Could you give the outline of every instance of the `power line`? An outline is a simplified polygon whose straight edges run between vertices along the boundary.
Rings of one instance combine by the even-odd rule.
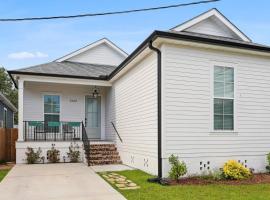
[[[112,15],[123,14],[151,11],[165,9],[181,7],[193,5],[210,3],[217,2],[221,0],[205,0],[203,1],[199,1],[187,3],[178,4],[165,6],[155,7],[139,9],[128,10],[111,12],[95,13],[80,14],[76,15],[58,16],[40,17],[36,17],[16,18],[12,18],[0,19],[0,22],[8,22],[25,21],[44,20],[62,19],[75,18],[89,17],[98,16]]]

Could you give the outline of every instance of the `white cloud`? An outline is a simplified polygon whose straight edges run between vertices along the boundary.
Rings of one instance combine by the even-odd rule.
[[[48,55],[44,53],[40,52],[36,52],[36,57],[41,58],[48,57]]]
[[[43,58],[48,57],[48,55],[44,53],[40,52],[28,52],[24,51],[22,52],[18,52],[12,53],[8,55],[8,58],[13,59],[28,59],[39,58]]]

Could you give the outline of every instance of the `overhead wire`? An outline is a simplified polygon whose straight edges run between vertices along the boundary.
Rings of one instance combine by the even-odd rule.
[[[164,6],[154,7],[138,9],[126,10],[120,11],[116,11],[97,13],[91,13],[72,15],[53,16],[43,17],[34,17],[14,18],[0,18],[0,22],[11,22],[28,21],[47,20],[66,19],[76,18],[89,17],[99,16],[114,15],[124,14],[141,12],[145,12],[159,10],[165,9],[176,8],[181,7],[194,5],[211,3],[221,1],[219,0],[205,0],[201,1],[196,1],[194,2],[177,4]]]

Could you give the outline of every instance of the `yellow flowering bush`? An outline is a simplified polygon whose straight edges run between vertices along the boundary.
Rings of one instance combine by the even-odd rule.
[[[234,160],[230,160],[226,162],[223,167],[223,173],[225,178],[228,179],[239,180],[249,178],[251,175],[251,173],[249,169],[245,167],[241,164]]]

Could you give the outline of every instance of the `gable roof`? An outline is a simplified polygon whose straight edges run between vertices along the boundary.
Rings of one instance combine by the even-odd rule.
[[[9,99],[7,99],[0,91],[0,100],[5,106],[9,107],[9,110],[10,108],[13,112],[17,112],[17,108],[11,103]]]
[[[232,32],[231,33],[236,35],[240,40],[247,42],[251,42],[251,39],[249,38],[239,29],[230,21],[220,12],[215,8],[212,9],[201,14],[173,28],[171,30],[180,32],[187,31],[189,32],[193,27],[198,26],[198,24],[202,23],[208,19],[211,19],[212,21],[216,20],[216,23],[222,23],[222,24],[226,30],[227,29]]]
[[[53,62],[22,69],[12,71],[8,71],[10,76],[17,74],[33,75],[42,76],[53,76],[58,77],[77,78],[88,79],[107,80],[111,80],[117,74],[145,49],[148,47],[150,41],[154,41],[158,38],[164,38],[176,40],[180,40],[220,46],[249,50],[268,53],[270,56],[270,46],[263,45],[254,43],[237,40],[229,38],[192,33],[185,32],[171,31],[154,31],[151,35],[142,42],[119,66],[111,66],[92,64],[88,64],[72,62],[68,61],[60,62]],[[102,71],[100,67],[103,67]],[[16,82],[13,80],[14,84]]]
[[[102,71],[102,75],[93,73],[92,76],[90,74],[86,75],[84,70],[77,70],[77,64],[94,66],[92,65],[98,66],[95,64],[85,64],[74,62],[66,61],[60,62],[62,64],[73,63],[69,72],[67,74],[65,69],[55,75],[55,67],[52,67],[51,72],[46,71],[48,68],[44,66],[43,70],[39,71],[30,69],[26,70],[25,69],[13,71],[8,71],[10,76],[18,74],[24,74],[44,76],[53,76],[60,77],[79,78],[90,79],[107,80],[111,80],[135,58],[143,51],[149,46],[149,42],[156,40],[158,38],[186,41],[189,42],[197,42],[197,43],[213,45],[245,50],[261,53],[268,55],[270,55],[270,46],[263,45],[251,42],[249,39],[248,41],[218,36],[202,34],[175,30],[174,28],[169,31],[155,31],[150,35],[118,66],[107,66],[108,68],[106,72]],[[48,65],[55,65],[55,63],[59,64],[59,62],[51,62],[53,63],[48,63]],[[104,65],[98,65],[99,67],[102,66],[107,67]],[[74,76],[74,71],[77,71],[75,75]],[[12,81],[16,84],[14,80]]]
[[[174,31],[160,31],[156,30],[137,47],[113,72],[109,75],[108,79],[110,80],[123,69],[136,57],[145,49],[149,46],[149,42],[156,40],[158,38],[171,39],[175,40],[179,40],[191,42],[198,42],[198,43],[214,45],[233,48],[238,49],[248,50],[266,53],[270,55],[270,46],[264,45],[259,44],[246,41],[237,40],[229,38],[201,34],[195,33],[182,32]]]
[[[120,48],[108,39],[107,38],[103,38],[99,40],[88,45],[70,53],[62,57],[55,60],[55,62],[61,62],[65,61],[69,59],[85,52],[89,50],[102,44],[106,44],[117,52],[121,55],[126,58],[128,55],[125,51]]]
[[[34,66],[13,71],[9,71],[9,73],[14,74],[24,74],[33,75],[62,77],[79,78],[83,78],[90,79],[88,78],[97,79],[103,79],[105,80],[108,75],[117,67],[115,66],[108,65],[90,64],[82,63],[66,61],[60,62],[54,62],[56,61],[48,63]]]

